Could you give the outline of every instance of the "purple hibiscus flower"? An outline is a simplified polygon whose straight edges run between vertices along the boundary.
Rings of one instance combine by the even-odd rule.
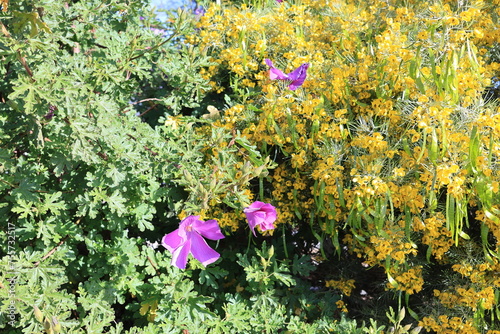
[[[283,72],[275,67],[274,66],[271,60],[266,58],[265,62],[270,68],[269,72],[271,80],[284,80],[289,81],[288,88],[291,90],[295,90],[302,85],[306,78],[307,74],[307,70],[310,65],[309,63],[305,63],[301,65],[295,70],[288,74],[283,73]]]
[[[162,240],[162,245],[172,253],[172,257],[171,264],[176,266],[181,269],[185,269],[186,267],[188,256],[190,253],[205,266],[214,262],[220,257],[220,254],[211,248],[207,243],[204,238],[215,240],[223,239],[224,237],[216,220],[202,221],[199,216],[189,216],[181,221],[178,229],[164,236]]]
[[[256,201],[248,207],[243,210],[245,214],[250,227],[255,237],[255,227],[259,226],[262,231],[270,230],[275,228],[274,223],[277,217],[277,213],[275,207],[270,204],[258,201]]]

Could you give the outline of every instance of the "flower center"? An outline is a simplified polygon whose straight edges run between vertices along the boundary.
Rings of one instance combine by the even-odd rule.
[[[187,227],[186,225],[186,231],[191,232],[192,230],[192,225],[188,225]]]

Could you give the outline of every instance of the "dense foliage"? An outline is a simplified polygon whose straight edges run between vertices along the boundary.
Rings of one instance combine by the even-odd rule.
[[[205,14],[188,8],[171,13],[169,21],[160,23],[146,1],[14,1],[1,0],[0,78],[0,241],[6,246],[0,250],[0,328],[9,333],[381,333],[392,327],[393,332],[500,333],[499,155],[500,113],[497,100],[500,60],[499,1],[401,1],[265,0],[207,4]],[[170,265],[171,255],[159,242],[163,236],[177,228],[180,220],[192,215],[217,220],[225,237],[209,244],[222,256],[206,268],[191,257],[185,271]],[[277,229],[251,234],[243,210],[254,200],[273,204],[278,211]],[[293,91],[286,80],[270,80],[266,58],[286,74],[308,63],[306,80]]]

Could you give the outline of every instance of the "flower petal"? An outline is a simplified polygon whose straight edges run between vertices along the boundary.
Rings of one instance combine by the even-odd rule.
[[[249,206],[243,209],[245,210],[242,210],[246,213],[248,212],[252,212],[260,210],[266,203],[259,201],[255,201]]]
[[[252,230],[252,231],[255,236],[255,228],[257,225],[261,225],[265,220],[266,214],[265,216],[265,212],[261,211],[254,211],[256,212],[247,213],[246,215],[249,226]]]
[[[269,72],[270,76],[270,79],[273,80],[279,79],[280,80],[289,80],[288,75],[285,74],[280,70],[274,67],[274,66],[271,60],[266,58],[265,61],[265,62],[270,68]]]
[[[162,245],[166,248],[171,252],[172,252],[182,244],[186,241],[186,238],[181,237],[179,234],[179,229],[176,230],[164,236],[162,240]]]
[[[220,257],[219,253],[212,249],[202,237],[196,233],[193,233],[191,237],[191,252],[195,258],[201,262],[205,266],[214,262]]]
[[[267,221],[264,221],[261,225],[260,223],[260,227],[261,231],[272,230],[276,227],[274,226],[273,222],[269,221],[265,220]]]
[[[307,74],[307,70],[309,66],[309,63],[304,63],[296,69],[289,74],[288,78],[293,81],[288,86],[290,90],[295,90],[302,85],[306,78]]]
[[[276,68],[271,68],[269,71],[271,81],[272,80],[277,80],[275,79],[282,80],[287,80],[290,78],[280,70]]]
[[[176,266],[180,269],[185,269],[186,267],[187,261],[191,246],[191,240],[187,240],[184,244],[177,248],[172,252],[172,257],[171,264]],[[197,233],[193,233],[194,236]]]
[[[187,226],[191,225],[200,220],[200,216],[194,216],[192,215],[187,217],[182,220],[179,226],[179,229],[185,232]],[[181,233],[182,235],[182,232]]]
[[[265,220],[268,222],[273,222],[277,219],[277,215],[276,208],[272,205],[268,203],[264,203],[264,204],[261,208],[261,210],[266,212],[266,216]]]
[[[194,222],[193,223],[193,229],[203,236],[204,237],[208,239],[215,240],[223,239],[225,237],[224,236],[221,231],[219,226],[217,220],[210,220],[206,221],[198,220]]]

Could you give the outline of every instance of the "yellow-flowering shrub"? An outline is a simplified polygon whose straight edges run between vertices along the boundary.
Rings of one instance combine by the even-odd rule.
[[[239,131],[277,164],[273,172],[256,187],[248,185],[248,197],[271,202],[279,211],[277,223],[298,229],[311,228],[320,242],[329,239],[338,253],[347,252],[361,259],[366,266],[383,268],[386,275],[386,288],[406,296],[410,304],[414,295],[426,296],[440,307],[431,312],[417,303],[415,308],[425,329],[442,333],[474,333],[493,324],[486,316],[498,321],[499,269],[500,210],[499,206],[500,109],[491,88],[492,78],[500,72],[498,45],[500,41],[498,1],[378,1],[294,0],[280,3],[271,0],[238,5],[212,4],[199,22],[199,34],[187,40],[205,47],[216,65],[206,68],[203,74],[211,79],[213,90],[229,97],[221,118],[207,125]],[[276,67],[288,73],[304,63],[310,63],[305,82],[294,92],[281,80],[270,80],[265,58],[271,59]],[[235,231],[243,219],[227,213],[214,201],[210,214]],[[435,270],[461,276],[461,282],[438,290],[428,286],[436,282]],[[326,285],[350,295],[355,282],[333,274],[326,278]],[[215,154],[217,148],[212,147],[206,154]],[[322,261],[343,261],[334,257]]]

